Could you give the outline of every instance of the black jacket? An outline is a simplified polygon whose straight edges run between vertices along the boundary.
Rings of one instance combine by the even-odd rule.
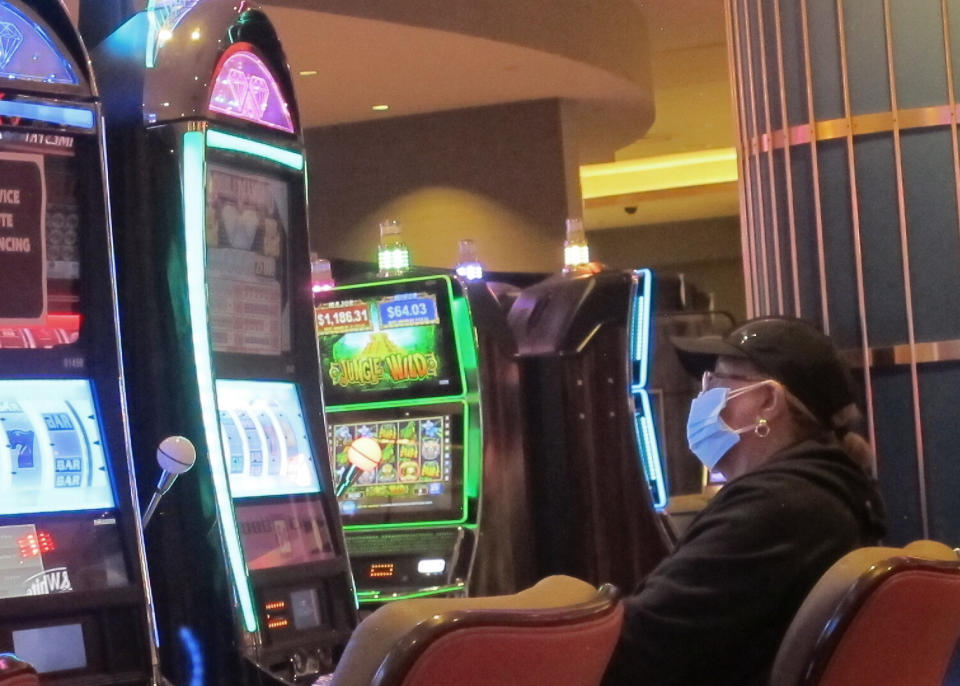
[[[626,599],[626,617],[621,639],[604,681],[604,686],[642,685],[647,686],[757,686],[765,684],[781,638],[808,591],[832,563],[854,548],[876,544],[883,533],[883,507],[874,483],[834,443],[809,440],[785,450],[763,466],[728,483],[691,524],[672,554],[653,570],[636,595]]]

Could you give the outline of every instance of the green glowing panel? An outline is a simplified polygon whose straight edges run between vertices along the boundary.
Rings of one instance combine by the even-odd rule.
[[[404,600],[450,594],[463,591],[464,584],[453,585],[433,588],[411,593],[391,594],[377,590],[371,591],[357,591],[357,599],[360,604],[379,603],[387,601]]]
[[[222,132],[211,128],[207,133],[207,145],[212,148],[252,155],[274,162],[298,171],[304,170],[304,160],[303,155],[297,152],[273,146],[242,137]]]
[[[219,425],[208,322],[208,303],[206,290],[204,166],[205,156],[203,132],[187,132],[183,138],[183,172],[184,238],[190,318],[190,327],[205,440],[209,454],[208,463],[210,467],[216,492],[215,497],[230,570],[235,584],[244,625],[248,632],[256,632],[258,624],[251,590],[242,554],[230,492]]]

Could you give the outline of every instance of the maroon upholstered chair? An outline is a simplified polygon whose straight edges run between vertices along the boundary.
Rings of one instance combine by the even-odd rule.
[[[37,686],[39,682],[38,674],[32,666],[10,653],[0,653],[0,686]]]
[[[942,686],[960,637],[960,560],[954,550],[943,544],[930,541],[917,541],[904,548],[863,548],[850,553],[831,567],[808,595],[784,636],[771,675],[770,686]]]
[[[395,602],[383,606],[362,622],[348,645],[330,682],[331,686],[540,686],[559,684],[566,686],[598,686],[619,636],[624,613],[617,589],[607,584],[598,589],[571,577],[555,576],[544,579],[531,588],[513,595],[472,598],[421,599]]]

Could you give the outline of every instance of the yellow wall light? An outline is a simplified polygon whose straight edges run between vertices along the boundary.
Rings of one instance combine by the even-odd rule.
[[[588,199],[732,182],[736,181],[738,177],[736,149],[732,148],[724,148],[688,153],[684,153],[600,164],[580,166],[581,187],[583,199]]]

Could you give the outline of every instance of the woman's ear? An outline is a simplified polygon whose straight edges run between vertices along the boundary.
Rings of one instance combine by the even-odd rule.
[[[779,417],[787,411],[787,400],[785,394],[785,389],[779,383],[773,382],[768,382],[760,391],[762,395],[762,401],[758,410],[758,415],[769,422]]]

